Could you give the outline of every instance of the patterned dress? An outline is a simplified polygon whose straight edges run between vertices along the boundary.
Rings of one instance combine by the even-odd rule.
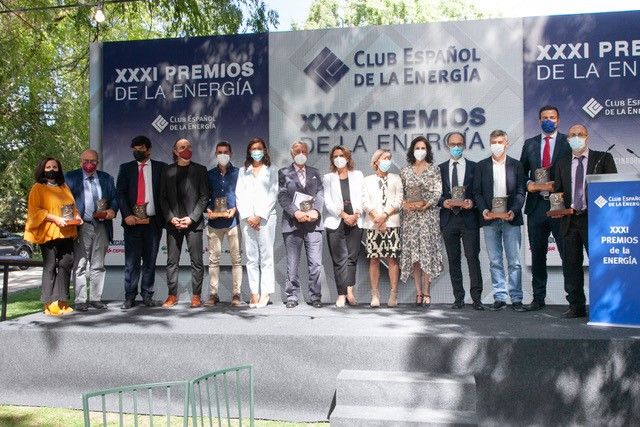
[[[400,257],[401,280],[405,283],[412,274],[414,263],[418,262],[422,270],[428,274],[432,280],[439,276],[443,269],[443,246],[439,223],[439,209],[437,203],[442,191],[440,171],[437,165],[431,164],[418,176],[410,165],[403,168],[400,174],[406,199],[408,193],[412,193],[412,187],[414,193],[420,194],[422,199],[427,201],[430,207],[423,211],[403,211],[401,234],[402,251]]]

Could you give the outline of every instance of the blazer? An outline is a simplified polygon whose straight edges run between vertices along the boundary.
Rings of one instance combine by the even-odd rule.
[[[522,151],[520,161],[523,165],[525,176],[525,180],[535,181],[535,170],[542,167],[541,156],[541,149],[543,138],[541,133],[531,138],[525,140]],[[553,152],[551,158],[551,165],[550,172],[551,180],[554,180],[554,166],[559,159],[571,153],[571,149],[568,143],[566,135],[559,132],[557,134]],[[539,201],[543,199],[539,192],[527,192],[525,208],[525,213],[529,214],[534,211]]]
[[[84,217],[85,212],[84,185],[84,174],[82,169],[77,169],[65,173],[65,181],[72,193],[76,202],[76,207],[81,217]],[[118,199],[113,177],[108,173],[101,171],[96,171],[95,173],[98,179],[103,198],[107,200],[110,208],[117,214],[118,210]],[[110,243],[113,238],[113,220],[104,220],[107,230]]]
[[[309,166],[305,166],[306,172],[304,188],[299,180],[298,174],[293,165],[282,168],[278,171],[278,202],[283,210],[281,222],[282,233],[288,233],[296,230],[300,230],[308,232],[324,230],[321,218],[324,204],[324,194],[321,174],[316,168]],[[313,208],[318,211],[319,215],[317,221],[300,223],[295,219],[294,215],[298,208],[293,202],[296,191],[314,197]]]
[[[124,221],[124,218],[133,214],[133,208],[136,204],[137,194],[138,162],[134,160],[133,161],[121,164],[116,182],[116,188],[118,196],[118,205],[122,218],[122,225],[125,229],[129,227]],[[160,188],[160,183],[165,168],[167,164],[160,161],[150,160],[152,168],[152,194],[156,211],[156,215],[151,219],[161,226],[164,224],[161,213]]]
[[[191,161],[189,165],[185,183],[187,190],[184,199],[178,200],[177,180],[178,168],[177,163],[172,163],[165,168],[160,184],[160,189],[161,211],[167,227],[174,227],[168,223],[173,217],[182,217],[185,213],[193,222],[189,229],[194,230],[202,230],[205,224],[203,213],[206,209],[209,198],[209,190],[207,172],[206,166]]]
[[[555,167],[555,173],[554,192],[564,192],[563,200],[566,208],[571,208],[572,203],[573,183],[571,177],[571,166],[573,155],[569,154],[558,160]],[[589,149],[588,158],[585,175],[598,174],[606,174],[617,173],[617,169],[613,158],[611,154],[607,152],[591,150]],[[561,235],[566,235],[569,229],[570,220],[570,216],[561,217],[560,228]],[[585,192],[586,207],[588,207],[588,202],[587,198],[588,194],[587,188],[585,183],[584,193]]]
[[[382,192],[379,185],[380,178],[377,174],[370,175],[364,178],[363,191],[362,189],[363,197],[362,204],[365,215],[363,224],[363,228],[368,229],[374,229],[373,219],[368,214],[373,210],[380,212],[384,211],[388,213],[393,209],[397,212],[389,217],[386,223],[388,228],[400,227],[400,212],[402,207],[403,195],[403,188],[400,176],[392,173],[387,173],[387,203],[383,205],[382,200]]]
[[[517,160],[508,156],[506,158],[506,188],[508,197],[507,204],[507,211],[512,211],[514,214],[514,219],[509,223],[512,225],[523,225],[522,207],[524,206],[526,190],[525,185],[525,178],[522,164]],[[474,194],[475,200],[480,216],[485,210],[491,210],[493,195],[493,161],[491,156],[478,162],[476,169],[476,174],[474,180]],[[487,221],[480,217],[481,225],[488,225],[496,220]]]
[[[343,211],[343,201],[340,181],[337,171],[323,175],[324,200],[325,214],[324,227],[333,230],[339,227],[341,220],[339,216]],[[348,171],[348,179],[351,204],[354,212],[359,211],[361,214],[357,222],[357,226],[362,228],[363,224],[362,199],[362,193],[364,177],[361,171],[355,170],[353,171]]]
[[[455,213],[452,210],[443,208],[444,201],[451,198],[451,191],[452,191],[449,174],[449,164],[451,160],[439,164],[442,183],[442,194],[438,202],[438,206],[440,206],[440,227],[444,228]],[[466,186],[465,193],[465,198],[473,201],[475,199],[473,191],[474,191],[473,185],[476,172],[477,163],[465,158],[465,172],[462,186]],[[479,213],[474,201],[474,207],[471,209],[461,209],[458,215],[462,215],[466,229],[474,229],[479,228]]]
[[[276,215],[276,211],[275,206],[277,201],[278,189],[278,180],[277,171],[274,166],[263,166],[256,177],[253,176],[253,166],[239,168],[238,179],[236,186],[236,206],[241,220],[245,220],[254,215],[266,220],[272,215]]]

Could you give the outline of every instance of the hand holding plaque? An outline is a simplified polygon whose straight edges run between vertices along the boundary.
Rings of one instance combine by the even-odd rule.
[[[136,204],[133,208],[133,213],[136,218],[136,224],[149,224],[150,221],[148,217],[146,209],[148,204],[148,202],[146,202],[142,204]]]
[[[405,188],[405,199],[403,203],[404,210],[411,211],[420,210],[425,208],[427,204],[425,200],[422,197],[422,192],[420,186],[413,186]]]
[[[492,209],[486,216],[490,219],[496,219],[509,220],[511,214],[507,210],[507,203],[508,197],[494,197],[492,200]]]
[[[452,197],[449,200],[448,205],[453,208],[463,208],[466,204],[465,198],[466,192],[466,186],[454,186],[451,193]]]
[[[564,202],[564,197],[562,192],[550,194],[549,198],[550,202],[550,210],[545,214],[552,218],[558,218],[569,215],[572,215],[574,211],[570,208],[566,208]]]
[[[61,207],[61,216],[67,225],[78,225],[83,224],[81,220],[75,217],[74,212],[75,204],[68,204]]]
[[[107,211],[109,208],[108,200],[103,198],[101,198],[96,201],[96,208],[94,213],[93,216],[94,219],[102,220],[106,219],[107,215]]]
[[[218,197],[214,199],[214,211],[208,211],[208,219],[223,218],[228,218],[228,210],[229,212],[227,197]]]
[[[553,190],[553,186],[554,182],[550,180],[550,168],[537,168],[534,173],[535,178],[535,182],[530,183],[527,189],[531,192],[541,192],[542,196],[547,196]]]

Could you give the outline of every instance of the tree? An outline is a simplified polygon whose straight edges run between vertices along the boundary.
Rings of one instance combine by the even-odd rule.
[[[455,20],[477,19],[485,17],[485,14],[478,9],[468,0],[326,0],[314,0],[310,8],[309,16],[302,26],[294,25],[294,29],[314,29],[336,27],[353,27],[369,25],[379,25],[429,22]]]
[[[94,9],[76,1],[72,6],[51,8],[64,2],[47,0],[0,0],[0,87],[4,88],[0,101],[0,203],[0,225],[17,231],[23,227],[27,193],[33,182],[33,170],[40,159],[47,155],[54,155],[61,160],[65,171],[79,166],[79,153],[88,147],[89,112],[88,73],[89,65],[88,44],[96,40],[106,41],[223,34],[253,31],[258,32],[266,31],[278,23],[277,13],[267,8],[262,0],[171,0],[105,1],[106,21],[98,25],[91,19]],[[7,12],[17,9],[31,9],[27,11]]]

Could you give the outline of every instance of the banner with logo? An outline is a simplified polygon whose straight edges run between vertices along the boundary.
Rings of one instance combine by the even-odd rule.
[[[248,34],[242,35],[103,43],[103,116],[102,149],[103,169],[116,176],[120,164],[132,160],[130,141],[135,135],[147,135],[152,141],[152,158],[171,163],[173,143],[180,138],[188,138],[193,146],[193,160],[210,168],[214,165],[213,151],[218,140],[228,140],[232,145],[236,165],[243,159],[247,142],[254,136],[267,137],[269,114],[268,89],[269,79],[267,34]],[[122,264],[124,245],[122,239],[122,229],[118,226],[115,231],[115,243],[110,247],[107,262],[111,264]],[[164,262],[167,250],[163,243],[158,262]]]
[[[619,326],[631,326],[640,327],[640,311],[638,307],[640,300],[640,288],[638,284],[640,252],[640,175],[599,177],[603,182],[593,181],[588,185],[589,211],[589,246],[590,256],[589,279],[589,323]]]

